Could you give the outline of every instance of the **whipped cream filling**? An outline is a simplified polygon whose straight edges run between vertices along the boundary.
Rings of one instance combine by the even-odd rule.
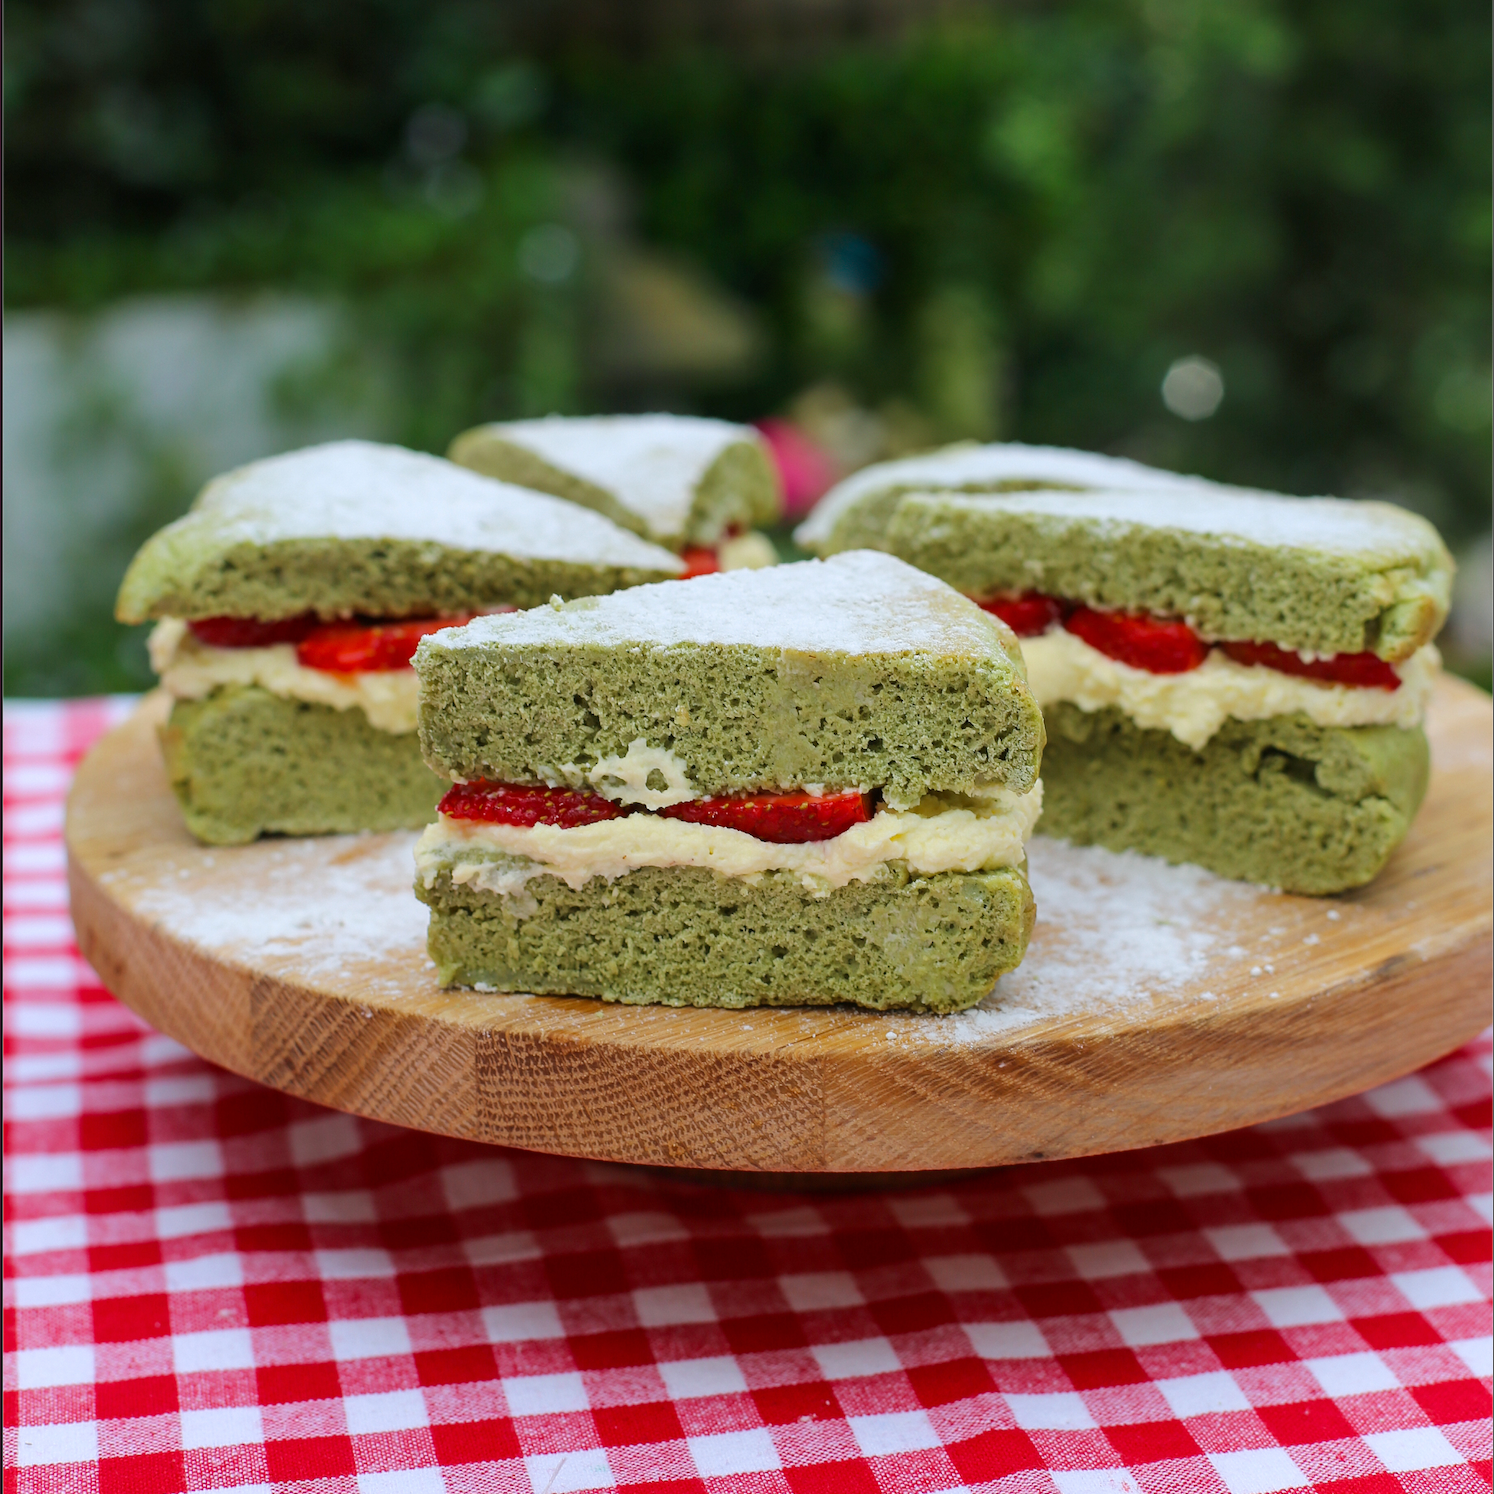
[[[193,635],[184,621],[172,618],[159,621],[149,640],[150,661],[164,688],[176,699],[197,700],[226,685],[256,685],[281,698],[329,706],[339,710],[360,708],[374,728],[397,736],[415,732],[417,723],[418,680],[413,668],[345,673],[309,669],[299,663],[294,644],[279,644],[266,647],[222,649],[207,645]]]
[[[642,814],[572,828],[544,825],[522,827],[440,817],[420,836],[415,853],[418,878],[429,888],[444,869],[455,883],[504,896],[516,917],[534,913],[536,905],[526,886],[531,878],[550,874],[577,891],[595,876],[611,881],[642,867],[699,867],[751,883],[769,871],[791,871],[814,894],[822,897],[854,880],[875,880],[895,861],[917,874],[984,870],[1022,864],[1026,843],[1041,812],[1041,782],[1022,796],[994,786],[975,795],[930,794],[911,810],[882,809],[869,820],[825,841],[785,845],[769,843],[737,830]]]
[[[541,765],[538,769],[539,776],[551,787],[565,786],[579,791],[589,786],[605,798],[617,803],[637,803],[653,811],[701,797],[692,785],[685,762],[668,749],[650,747],[645,738],[639,737],[631,742],[624,756],[611,755],[603,758],[590,771],[571,763],[553,767]]]
[[[716,551],[721,569],[725,571],[763,568],[778,564],[778,555],[769,538],[759,531],[754,530],[720,542]]]
[[[1433,645],[1427,644],[1394,669],[1403,683],[1395,690],[1325,682],[1289,675],[1262,665],[1243,665],[1214,648],[1199,668],[1179,674],[1153,674],[1110,658],[1057,624],[1040,636],[1020,640],[1031,691],[1040,707],[1067,701],[1088,712],[1115,707],[1144,729],[1163,729],[1194,749],[1200,751],[1228,719],[1260,720],[1299,712],[1320,727],[1391,725],[1409,729],[1422,723],[1441,658]]]

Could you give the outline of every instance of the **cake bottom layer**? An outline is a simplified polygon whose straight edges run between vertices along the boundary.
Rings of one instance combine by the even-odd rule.
[[[1044,809],[1038,833],[1117,850],[1133,849],[1172,861],[1197,863],[1219,874],[1308,894],[1328,894],[1365,884],[1375,876],[1405,835],[1428,786],[1429,756],[1424,732],[1387,726],[1320,728],[1299,714],[1252,722],[1230,721],[1198,752],[1163,731],[1141,728],[1114,708],[1089,713],[1063,702],[1044,710],[1049,739],[1043,757]]]
[[[610,883],[595,877],[578,891],[553,876],[537,876],[526,883],[528,917],[515,917],[501,896],[453,883],[447,869],[416,893],[432,908],[428,945],[443,985],[472,985],[504,991],[591,996],[624,1003],[730,1007],[853,1004],[883,1010],[953,1013],[988,995],[996,978],[1021,962],[1033,926],[1034,904],[1023,868],[914,877],[896,866],[885,880],[851,883],[822,897],[812,896],[793,873],[767,872],[753,884],[698,868],[640,868]]]
[[[373,728],[362,711],[282,699],[256,686],[230,686],[199,700],[177,702],[160,734],[168,774],[190,831],[200,840],[215,844],[241,844],[267,833],[298,835],[419,828],[432,821],[446,783],[423,763],[415,733],[396,735]]]

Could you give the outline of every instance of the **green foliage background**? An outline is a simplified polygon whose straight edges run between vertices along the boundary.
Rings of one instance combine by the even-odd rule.
[[[653,43],[621,52],[562,24],[537,33],[519,6],[434,1],[15,0],[7,12],[8,304],[87,311],[140,291],[281,287],[340,298],[355,332],[322,379],[351,384],[380,368],[388,437],[438,451],[465,424],[509,414],[665,403],[750,419],[781,408],[806,386],[832,378],[866,407],[909,411],[930,439],[993,435],[1110,450],[1225,479],[1297,491],[1390,494],[1430,515],[1456,544],[1489,526],[1489,13],[1453,0],[1104,0],[977,8],[889,35],[783,49]],[[637,237],[699,266],[757,311],[763,356],[730,383],[632,386],[595,375],[587,297],[606,239],[576,199],[577,171],[602,163],[630,185]],[[1190,425],[1164,411],[1157,387],[1171,360],[1193,352],[1221,365],[1228,393],[1216,417]],[[584,250],[577,274],[550,284],[520,270],[523,235],[551,221],[575,223]],[[863,285],[838,286],[833,254],[846,235],[871,249]],[[111,644],[74,681],[80,689],[131,683]],[[423,147],[419,121],[435,119],[463,137],[459,151]],[[49,680],[47,661],[19,660],[6,686]],[[187,493],[153,501],[144,529]]]

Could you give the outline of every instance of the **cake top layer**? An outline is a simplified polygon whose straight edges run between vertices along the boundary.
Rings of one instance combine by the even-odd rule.
[[[884,535],[887,549],[969,595],[982,598],[1034,589],[1099,608],[1145,611],[1184,618],[1208,640],[1271,642],[1280,647],[1321,654],[1372,652],[1395,663],[1434,637],[1449,609],[1452,563],[1435,529],[1425,519],[1387,503],[1324,498],[1298,499],[1218,487],[1151,491],[1028,491],[991,494],[905,492],[897,501]]]
[[[849,551],[833,557],[756,570],[733,571],[650,586],[517,614],[479,618],[461,629],[446,630],[429,640],[430,646],[450,649],[547,645],[616,647],[694,643],[845,655],[909,654],[987,655],[1004,646],[1005,629],[943,582],[891,556],[871,551]]]
[[[992,783],[1025,793],[1037,779],[1044,731],[1013,633],[949,587],[886,554],[848,551],[832,559],[701,577],[483,619],[422,638],[414,662],[420,681],[419,727],[423,754],[432,768],[453,779],[599,786],[595,773],[690,796],[791,790],[813,786],[878,788],[893,807],[912,807],[930,792],[971,793]]]
[[[650,534],[673,535],[683,532],[691,513],[697,487],[715,460],[730,445],[759,440],[752,428],[712,419],[665,414],[583,417],[552,416],[534,420],[500,423],[483,428],[489,433],[533,452],[552,467],[571,473],[604,490],[643,519]]]
[[[265,545],[278,540],[383,538],[432,542],[458,549],[499,551],[516,557],[679,570],[677,559],[592,512],[553,497],[476,474],[445,459],[391,445],[347,439],[257,461],[216,478],[205,487],[180,525],[213,530],[219,540]]]
[[[838,522],[868,498],[890,490],[935,489],[987,489],[1000,485],[1052,485],[1078,489],[1160,488],[1204,485],[1202,479],[1181,476],[1125,459],[1072,449],[1016,443],[997,443],[985,445],[964,445],[877,464],[858,471],[830,490],[796,531],[795,538],[802,546],[817,550],[831,542]]]
[[[1435,528],[1421,517],[1389,503],[1339,498],[1297,498],[1222,487],[1198,486],[1151,490],[1017,491],[998,494],[938,493],[927,495],[933,505],[973,516],[1022,514],[1071,522],[1082,519],[1098,526],[1137,527],[1238,540],[1276,549],[1308,549],[1359,559],[1378,568],[1388,564],[1423,562],[1439,556],[1444,548]]]
[[[136,555],[121,586],[116,615],[130,623],[164,615],[281,617],[312,609],[321,615],[416,615],[497,603],[532,606],[557,589],[574,596],[679,574],[679,559],[584,507],[473,473],[441,458],[365,441],[342,441],[281,455],[247,465],[209,482],[185,516],[157,532]]]

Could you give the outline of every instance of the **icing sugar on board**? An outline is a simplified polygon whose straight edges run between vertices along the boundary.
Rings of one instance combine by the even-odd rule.
[[[324,1104],[407,1125],[544,1151],[693,1168],[808,1173],[919,1171],[980,1166],[1152,1144],[1261,1121],[1376,1084],[1448,1050],[1485,1025],[1490,967],[1490,703],[1477,690],[1444,681],[1433,707],[1434,785],[1409,839],[1372,887],[1333,899],[1296,898],[1138,856],[1035,839],[1029,863],[1040,919],[1027,961],[974,1010],[949,1018],[873,1014],[848,1009],[723,1011],[614,1007],[597,1001],[440,991],[424,951],[425,912],[410,892],[413,833],[264,841],[243,848],[199,847],[184,830],[153,742],[158,700],[102,741],[81,767],[68,808],[70,875],[80,946],[112,991],[154,1025],[227,1068]]]

